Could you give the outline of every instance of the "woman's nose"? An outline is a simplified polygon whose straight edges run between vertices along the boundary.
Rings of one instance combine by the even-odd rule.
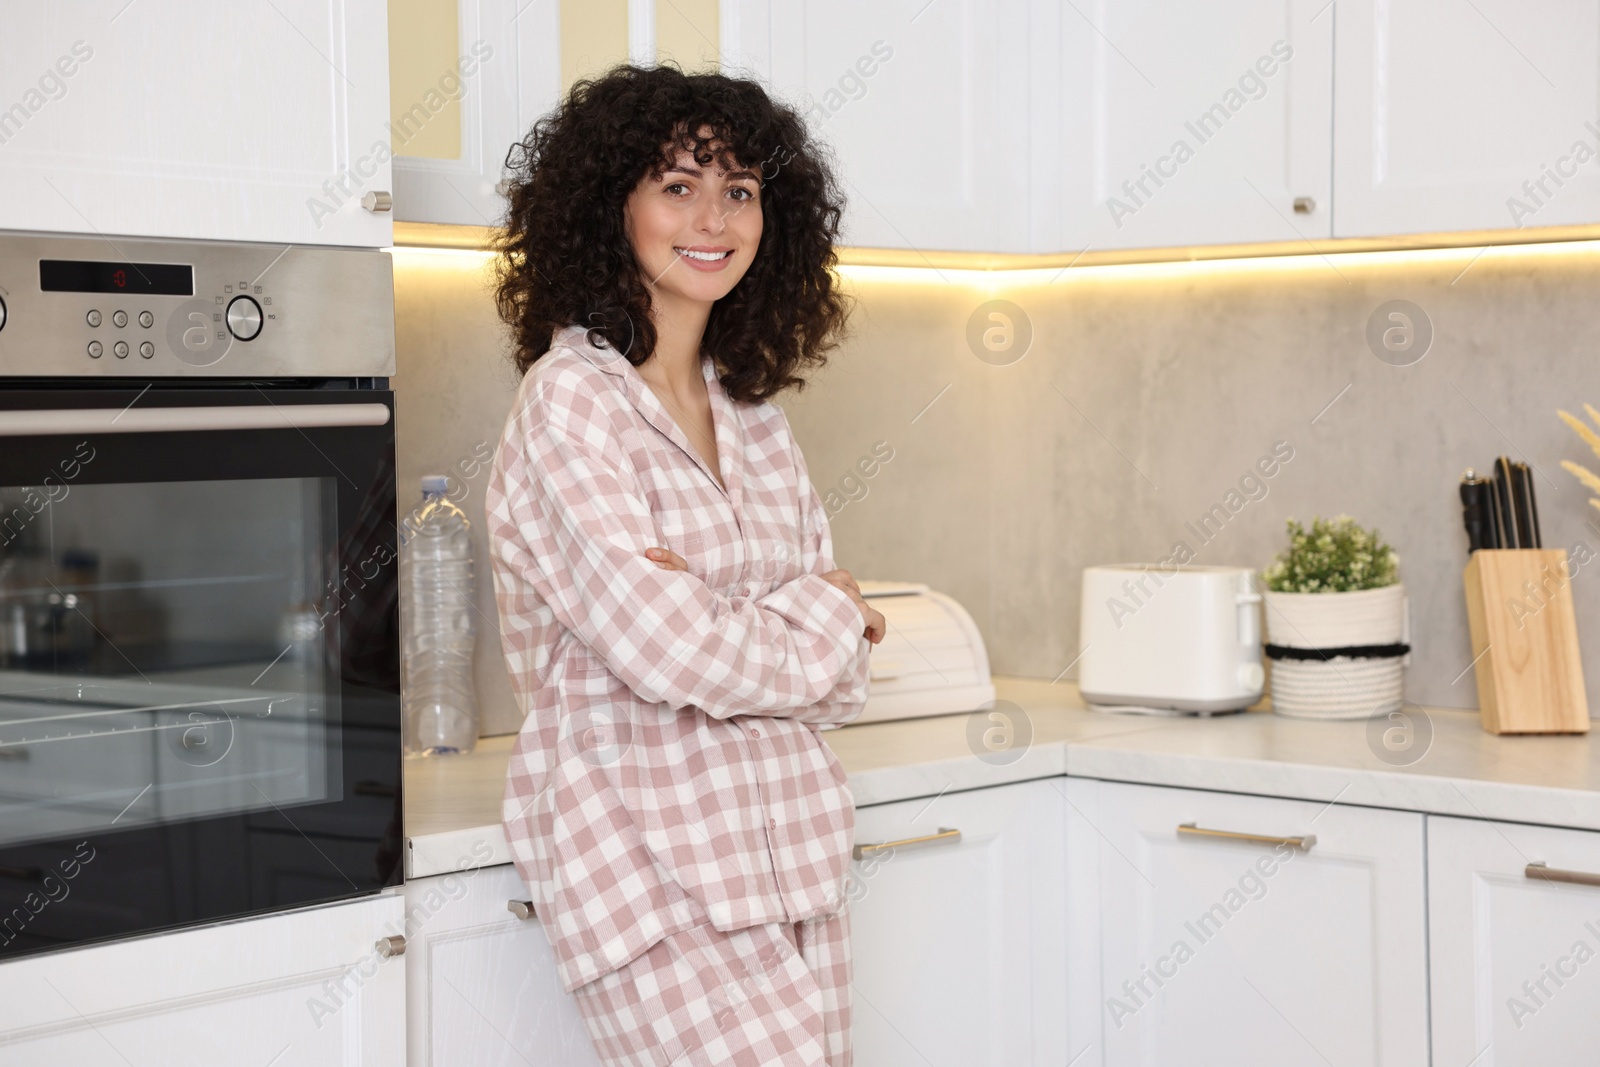
[[[696,221],[697,228],[702,232],[710,234],[720,234],[726,227],[726,209],[722,202],[715,198],[710,198],[700,207]]]

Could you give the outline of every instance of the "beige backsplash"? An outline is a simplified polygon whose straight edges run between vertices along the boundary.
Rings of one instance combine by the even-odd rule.
[[[997,275],[847,268],[848,283],[860,299],[852,337],[808,390],[785,401],[819,491],[832,496],[837,560],[861,577],[922,580],[958,598],[978,620],[996,673],[1055,678],[1076,660],[1079,571],[1091,563],[1164,559],[1183,540],[1200,563],[1263,566],[1280,546],[1284,517],[1347,512],[1380,529],[1398,551],[1414,617],[1407,699],[1445,706],[1476,705],[1460,573],[1466,557],[1455,484],[1464,466],[1486,467],[1502,452],[1534,464],[1546,546],[1600,552],[1600,516],[1558,462],[1586,452],[1553,412],[1600,400],[1593,294],[1600,289],[1600,254],[1586,246],[1349,256]],[[479,258],[400,251],[396,259],[401,510],[414,506],[422,473],[456,473],[467,489],[463,505],[478,523],[487,465],[468,478],[476,448],[497,438],[515,385]],[[480,522],[478,577],[482,625],[477,672],[486,735],[515,731],[520,724],[501,662]],[[1435,330],[1427,356],[1409,367],[1380,362],[1366,344],[1367,319],[1379,305],[1400,298],[1421,306]],[[989,299],[1014,301],[1033,326],[1029,352],[1010,366],[982,362],[968,345],[969,317]],[[1573,585],[1590,686],[1600,688],[1600,584],[1581,567]],[[1294,452],[1271,479],[1240,483],[1280,441]],[[1195,529],[1214,504],[1237,509],[1207,542]]]

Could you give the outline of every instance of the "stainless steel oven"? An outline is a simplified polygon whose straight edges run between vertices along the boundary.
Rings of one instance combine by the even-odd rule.
[[[394,460],[392,263],[382,251],[0,233],[0,960],[82,943],[373,893],[401,881],[401,746]]]

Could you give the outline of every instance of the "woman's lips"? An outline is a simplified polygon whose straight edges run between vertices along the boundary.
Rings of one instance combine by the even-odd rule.
[[[674,252],[680,262],[692,269],[702,272],[716,272],[722,270],[731,261],[733,254],[731,249],[716,250],[721,252],[720,258],[712,259],[697,258],[702,255],[716,254],[714,250],[694,248],[687,249],[675,247]]]

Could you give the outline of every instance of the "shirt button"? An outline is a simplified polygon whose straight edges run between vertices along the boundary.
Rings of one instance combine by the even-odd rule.
[[[775,819],[771,819],[769,822],[769,827],[775,831],[777,825]]]
[[[757,738],[761,736],[759,729],[752,727],[750,732],[752,737]]]

